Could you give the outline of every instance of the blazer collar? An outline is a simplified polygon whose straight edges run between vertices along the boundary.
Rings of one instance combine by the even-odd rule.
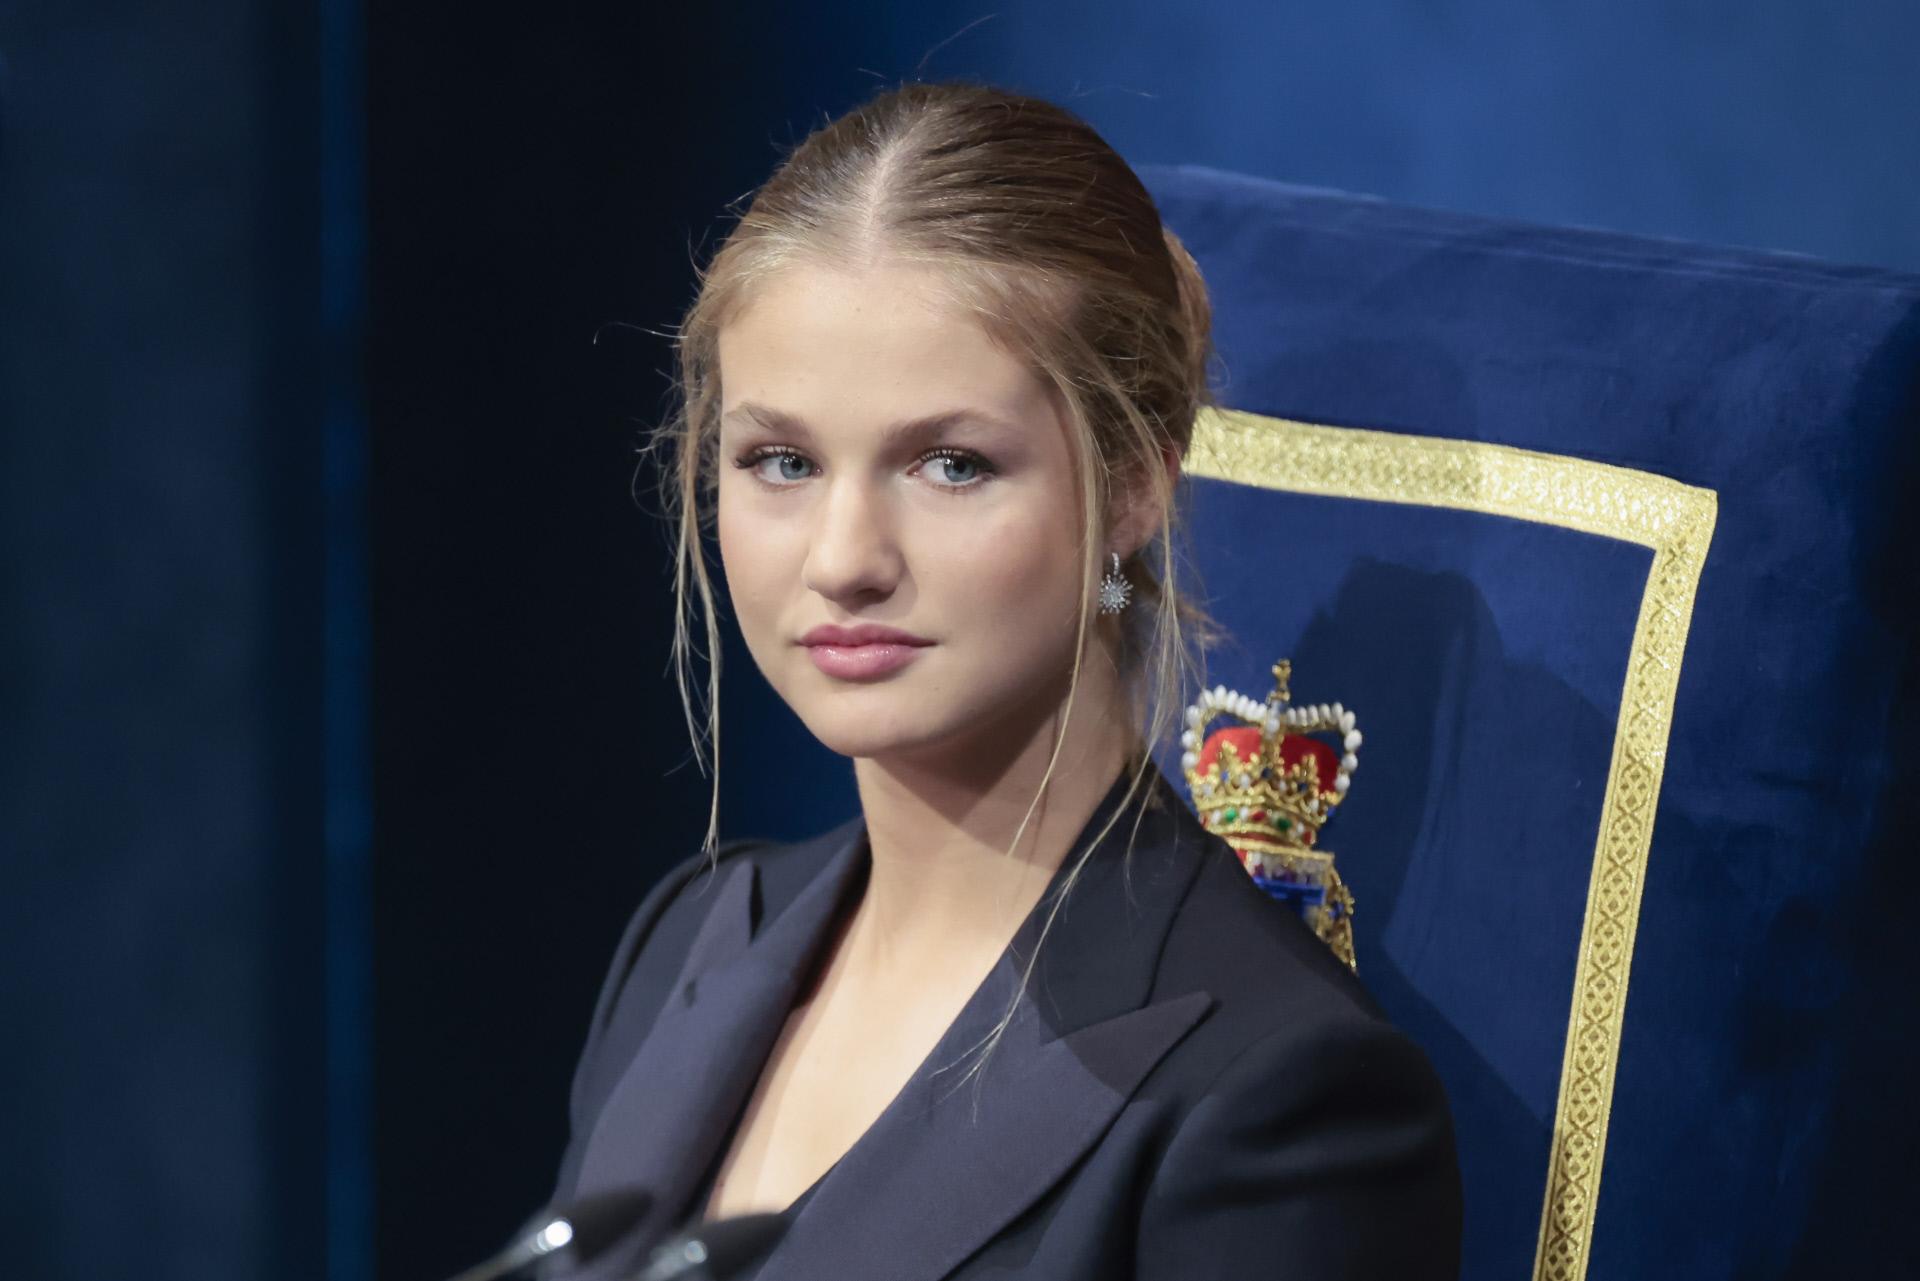
[[[920,1069],[823,1181],[758,1275],[762,1281],[883,1276],[892,1281],[933,1281],[949,1272],[1047,1189],[1098,1138],[1144,1077],[1214,1003],[1206,992],[1175,993],[1148,1004],[1165,935],[1204,858],[1226,856],[1158,771],[1152,769],[1141,796],[1121,810],[1127,775],[1112,784],[1031,914]],[[586,1142],[573,1191],[580,1194],[633,1183],[654,1190],[657,1205],[633,1241],[653,1240],[666,1230],[728,1138],[832,926],[871,862],[864,822],[857,819],[779,856],[779,868],[746,854],[703,889],[713,901],[655,1024],[615,1086]],[[1067,893],[1001,1042],[974,1081],[956,1092],[954,1085],[975,1061],[970,1053],[1007,1012],[1049,913],[1084,842],[1119,814]],[[622,1250],[589,1271],[594,1278],[631,1269],[635,1259]],[[1123,857],[1138,818],[1131,860]]]

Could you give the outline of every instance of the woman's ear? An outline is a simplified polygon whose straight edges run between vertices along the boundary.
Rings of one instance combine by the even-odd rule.
[[[1108,547],[1124,560],[1132,556],[1158,531],[1161,523],[1164,503],[1171,503],[1181,467],[1181,455],[1176,447],[1169,445],[1162,449],[1160,462],[1165,474],[1164,491],[1157,494],[1152,475],[1136,474],[1132,483],[1123,490],[1115,507]]]

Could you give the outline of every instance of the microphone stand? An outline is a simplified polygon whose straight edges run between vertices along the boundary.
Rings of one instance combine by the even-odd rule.
[[[772,1250],[788,1229],[788,1217],[780,1212],[736,1216],[709,1221],[654,1248],[647,1266],[633,1281],[729,1281]]]
[[[645,1215],[653,1200],[651,1194],[637,1188],[624,1188],[581,1199],[565,1207],[550,1207],[538,1213],[497,1253],[448,1281],[497,1281],[563,1251],[582,1263],[591,1261]]]
[[[498,1281],[567,1246],[573,1239],[572,1226],[565,1217],[551,1219],[530,1232],[523,1232],[493,1256],[453,1277],[449,1281]]]

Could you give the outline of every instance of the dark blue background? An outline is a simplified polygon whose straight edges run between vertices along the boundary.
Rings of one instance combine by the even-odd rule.
[[[779,147],[889,78],[975,74],[1067,101],[1136,161],[1191,161],[1436,206],[1920,268],[1918,8],[1899,0],[1847,4],[1358,0],[1344,5],[1024,3],[985,11],[954,6],[501,6],[190,0],[159,7],[102,1],[0,9],[0,513],[0,998],[10,1033],[0,1094],[0,1211],[20,1276],[232,1279],[443,1275],[492,1246],[543,1195],[560,1145],[565,1078],[617,926],[654,875],[696,843],[706,809],[669,682],[663,540],[629,493],[639,426],[662,411],[664,344],[719,210],[764,177]],[[852,794],[736,769],[726,777],[726,830],[795,835],[844,816]],[[761,761],[819,752],[734,648],[726,713]]]

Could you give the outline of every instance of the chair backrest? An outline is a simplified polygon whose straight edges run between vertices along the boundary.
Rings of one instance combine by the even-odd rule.
[[[1275,659],[1290,657],[1296,704],[1343,702],[1366,723],[1365,763],[1323,837],[1353,893],[1359,974],[1437,1062],[1456,1110],[1468,1210],[1464,1276],[1476,1280],[1831,1275],[1898,1229],[1916,1114],[1893,1062],[1914,1050],[1916,823],[1915,536],[1920,453],[1920,278],[1804,258],[1469,218],[1192,167],[1140,167],[1165,217],[1198,259],[1213,293],[1223,414],[1208,416],[1193,451],[1191,529],[1203,587],[1235,641],[1207,678],[1264,698]]]

